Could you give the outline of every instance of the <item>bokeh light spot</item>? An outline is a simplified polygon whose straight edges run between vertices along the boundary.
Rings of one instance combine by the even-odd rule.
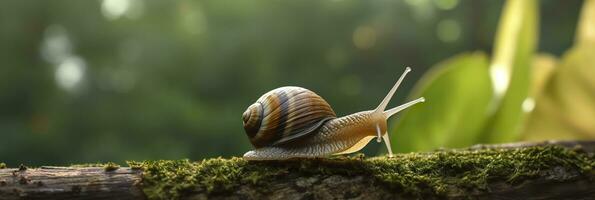
[[[68,57],[72,54],[72,45],[66,30],[62,26],[53,24],[47,27],[44,34],[44,38],[41,47],[41,55],[43,59],[50,63],[57,64]]]
[[[367,26],[361,26],[357,28],[356,29],[353,34],[353,40],[354,44],[357,48],[365,50],[365,49],[369,49],[374,46],[377,38],[376,30],[374,28]]]
[[[461,27],[459,23],[457,21],[449,19],[445,19],[447,20],[442,20],[438,23],[437,28],[437,38],[443,42],[449,43],[457,41],[460,38],[461,34]]]
[[[459,0],[434,0],[434,3],[436,7],[442,10],[450,10],[454,8],[459,4]]]
[[[55,79],[58,85],[62,88],[68,91],[72,91],[77,88],[77,87],[81,82],[83,78],[85,69],[86,68],[84,60],[80,58],[75,56],[71,56],[63,61],[63,62],[59,64],[55,71]]]
[[[522,106],[523,111],[528,113],[529,112],[533,111],[533,110],[535,107],[535,101],[534,99],[529,97],[530,98],[527,98],[523,101]]]
[[[207,21],[201,8],[197,5],[192,6],[185,3],[180,5],[179,13],[181,17],[180,21],[181,25],[185,31],[191,34],[200,34],[206,31],[207,25]]]
[[[490,66],[490,75],[492,79],[492,83],[494,87],[494,93],[498,96],[502,96],[507,89],[510,80],[509,71],[506,67],[500,64],[495,64],[495,66]]]
[[[405,3],[410,6],[413,12],[414,16],[417,20],[424,21],[431,19],[434,15],[435,9],[434,5],[432,5],[432,0],[405,0]]]
[[[118,19],[123,16],[125,16],[132,19],[136,19],[141,17],[144,13],[144,2],[141,0],[103,0],[101,7],[101,11],[105,18],[110,20],[114,20]]]

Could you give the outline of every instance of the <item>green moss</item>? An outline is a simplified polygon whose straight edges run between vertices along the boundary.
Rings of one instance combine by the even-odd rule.
[[[8,167],[7,166],[5,163],[0,162],[0,169],[4,169]]]
[[[72,167],[77,168],[92,167],[99,167],[101,168],[105,166],[107,164],[105,163],[85,163],[83,164],[74,164],[69,166]]]
[[[241,185],[264,185],[274,180],[291,174],[300,176],[317,175],[340,175],[344,176],[357,175],[366,175],[374,177],[378,182],[395,191],[408,196],[433,195],[443,195],[448,191],[452,192],[452,187],[463,191],[488,190],[487,185],[492,182],[504,182],[510,184],[517,184],[524,180],[534,178],[555,167],[570,171],[576,171],[583,174],[593,173],[592,169],[595,165],[593,157],[576,149],[568,149],[556,146],[547,146],[518,149],[487,149],[470,151],[460,150],[453,150],[422,153],[399,154],[394,158],[390,159],[383,157],[364,159],[360,156],[350,157],[338,157],[327,159],[304,159],[284,161],[272,161],[250,162],[240,158],[225,159],[221,158],[208,159],[198,162],[192,162],[188,160],[173,160],[134,162],[135,166],[143,169],[143,185],[145,193],[152,199],[173,199],[181,197],[191,192],[204,192],[208,194],[228,192]]]
[[[112,162],[109,162],[105,164],[104,167],[103,167],[106,172],[113,171],[114,171],[120,168],[121,167],[117,164]]]
[[[105,163],[95,163],[77,164],[71,165],[70,167],[80,168],[81,167],[94,167],[105,168],[103,169],[107,172],[116,170],[120,168],[120,165],[117,164],[113,162],[109,162]]]
[[[129,167],[133,170],[138,170],[142,169],[143,164],[142,162],[132,161],[126,161],[126,162],[128,166]]]

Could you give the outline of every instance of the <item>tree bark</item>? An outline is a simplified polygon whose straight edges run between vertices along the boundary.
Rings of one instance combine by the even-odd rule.
[[[121,168],[111,171],[107,171],[102,167],[43,167],[39,168],[27,169],[24,168],[0,169],[0,200],[25,199],[145,199],[144,194],[138,184],[141,180],[141,172],[138,170],[132,170],[129,168]]]
[[[9,199],[146,199],[142,185],[142,170],[123,167],[107,171],[104,167],[41,167],[39,168],[16,168],[0,169],[0,200]],[[354,198],[359,199],[392,199],[402,197],[390,188],[384,186],[376,180],[368,176],[358,175],[349,176],[316,174],[305,177],[290,173],[283,179],[279,179],[267,184],[269,188],[260,188],[256,185],[244,184],[228,193],[210,194],[203,190],[199,190],[183,195],[184,198],[197,199],[259,199],[263,198],[270,199]],[[589,173],[585,174],[554,167],[543,172],[544,176],[529,179],[517,184],[512,184],[505,182],[489,182],[489,190],[465,191],[454,188],[446,188],[445,196],[423,196],[427,199],[451,198],[498,199],[595,199],[595,173]],[[471,151],[489,148],[495,148],[514,149],[553,144],[571,148],[580,148],[590,154],[595,153],[595,141],[550,141],[537,143],[518,143],[494,145],[478,145],[463,149]]]

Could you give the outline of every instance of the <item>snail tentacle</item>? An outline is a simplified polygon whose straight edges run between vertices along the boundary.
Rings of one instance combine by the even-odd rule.
[[[425,98],[423,97],[421,97],[417,99],[406,103],[388,110],[383,112],[387,119],[388,118],[397,113],[401,111],[418,103],[425,102]]]
[[[375,112],[380,112],[384,111],[394,94],[400,85],[402,81],[405,77],[411,70],[411,68],[407,67],[404,72],[400,77],[398,80],[388,93],[375,110]]]

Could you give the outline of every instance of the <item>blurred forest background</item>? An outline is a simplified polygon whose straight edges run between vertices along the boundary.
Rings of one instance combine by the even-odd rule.
[[[239,156],[252,148],[242,127],[241,113],[264,93],[279,86],[294,85],[311,89],[326,99],[339,116],[375,108],[407,65],[414,70],[406,79],[390,105],[398,105],[405,101],[416,84],[433,65],[463,52],[482,51],[488,58],[492,53],[505,1],[446,0],[362,1],[337,0],[329,1],[215,1],[104,0],[100,1],[16,1],[0,1],[0,160],[10,165],[57,165],[74,163],[156,159],[202,158],[222,156]],[[577,26],[583,1],[542,0],[537,3],[538,21],[535,52],[547,52],[552,61],[561,56],[574,45]],[[413,127],[429,127],[436,119],[428,125],[421,120],[395,120],[388,126],[399,152],[426,150],[443,146],[456,147],[474,143],[542,139],[537,137],[515,137],[503,140],[459,137],[455,134],[424,135],[416,133]],[[425,110],[424,116],[439,117],[446,113],[433,113],[432,102],[448,102],[444,98],[460,94],[479,95],[474,91],[448,93],[450,88],[437,88],[445,97],[426,95],[428,102],[416,108]],[[384,145],[373,142],[363,151],[373,156]],[[413,142],[406,136],[416,134],[425,138]],[[473,74],[464,74],[470,84],[477,77]],[[457,143],[424,142],[455,139]],[[420,89],[411,96],[426,94]],[[552,134],[544,139],[559,137]]]

